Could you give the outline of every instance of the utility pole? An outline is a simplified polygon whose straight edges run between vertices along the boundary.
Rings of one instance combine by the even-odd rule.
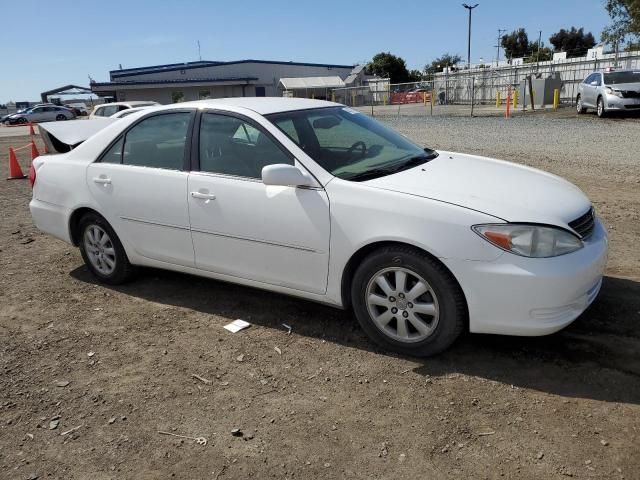
[[[199,61],[203,60],[202,59],[201,54],[201,49],[200,42],[201,41],[197,40],[198,51]]]
[[[541,45],[541,36],[542,32],[540,29],[539,34],[539,36],[537,53],[536,72],[538,71],[539,67],[539,57]]]
[[[503,33],[506,33],[507,29],[498,29],[498,33],[497,44],[496,46],[497,48],[496,67],[500,66],[499,65],[500,52],[501,42],[501,38]]]
[[[468,10],[468,65],[468,69],[470,69],[471,47],[471,22],[472,10],[480,5],[478,4],[474,4],[476,5],[471,6],[465,3],[461,5]]]

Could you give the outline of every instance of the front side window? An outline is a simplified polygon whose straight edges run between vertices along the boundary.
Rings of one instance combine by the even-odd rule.
[[[437,153],[431,150],[421,148],[398,133],[386,127],[369,117],[349,108],[341,107],[328,107],[318,109],[293,111],[268,115],[269,119],[317,163],[331,174],[344,179],[359,181],[386,175],[424,163],[436,157]]]
[[[206,172],[261,179],[263,167],[274,164],[288,164],[293,165],[293,160],[278,147],[274,141],[258,128],[236,117],[217,114],[207,113],[202,116],[200,131],[200,143],[199,148],[200,170]]]
[[[148,117],[130,129],[126,134],[122,159],[123,164],[167,169],[182,170],[184,163],[185,147],[188,130],[192,114],[188,112],[177,112]]]

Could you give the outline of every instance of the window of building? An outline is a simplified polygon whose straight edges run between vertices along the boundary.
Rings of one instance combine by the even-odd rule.
[[[263,167],[274,164],[288,164],[293,165],[293,160],[268,136],[258,128],[236,117],[216,114],[205,114],[202,118],[201,124],[199,154],[200,152],[200,171],[261,179]]]
[[[179,103],[184,102],[185,98],[184,96],[184,92],[180,91],[175,91],[173,92],[172,93],[172,103]]]
[[[265,87],[263,86],[256,86],[255,89],[255,93],[256,97],[265,97],[266,92],[265,91]]]
[[[183,169],[186,138],[191,117],[191,112],[177,112],[154,116],[144,119],[127,132],[124,145],[123,159],[122,164],[130,165],[179,170]]]

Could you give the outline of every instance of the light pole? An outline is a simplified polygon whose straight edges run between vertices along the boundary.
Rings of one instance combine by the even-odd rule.
[[[461,5],[469,11],[468,18],[468,67],[470,70],[470,65],[471,49],[470,45],[471,39],[471,22],[472,10],[477,7],[478,7],[479,4],[474,4],[476,5],[471,6],[465,3]]]

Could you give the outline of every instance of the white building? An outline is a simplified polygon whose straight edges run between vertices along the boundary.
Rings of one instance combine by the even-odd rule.
[[[110,82],[91,82],[91,90],[96,94],[103,97],[112,97],[118,101],[141,100],[152,100],[164,104],[210,98],[249,96],[282,96],[281,78],[337,76],[346,81],[354,69],[354,65],[340,65],[258,60],[241,60],[227,62],[203,61],[114,70],[110,72]]]

